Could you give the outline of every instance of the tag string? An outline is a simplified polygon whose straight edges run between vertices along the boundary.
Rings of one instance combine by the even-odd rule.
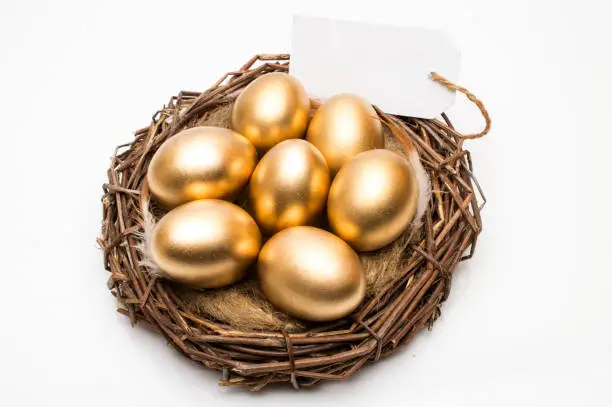
[[[435,81],[448,89],[452,91],[457,91],[464,94],[467,98],[477,106],[485,120],[485,127],[482,131],[478,133],[465,135],[460,135],[464,139],[476,139],[481,137],[485,135],[490,131],[491,125],[491,120],[489,114],[484,105],[475,95],[465,88],[457,85],[435,72],[431,72],[430,77]]]

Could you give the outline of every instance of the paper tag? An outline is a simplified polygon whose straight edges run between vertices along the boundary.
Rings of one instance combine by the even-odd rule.
[[[299,16],[294,16],[290,73],[300,80],[310,95],[325,100],[338,93],[356,93],[388,113],[423,118],[432,118],[447,110],[454,102],[455,94],[429,78],[430,72],[436,72],[452,81],[456,81],[459,73],[460,54],[457,48],[442,31],[419,28],[400,27]]]

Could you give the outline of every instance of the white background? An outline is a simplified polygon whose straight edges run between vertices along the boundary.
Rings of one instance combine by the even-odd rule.
[[[612,372],[612,309],[608,295],[612,288],[610,198],[610,167],[612,88],[612,13],[609,1],[466,0],[430,1],[230,1],[184,2],[2,2],[0,9],[0,256],[0,406],[105,406],[344,405],[431,406],[610,405]],[[274,389],[258,394],[217,388],[218,375],[189,363],[148,330],[130,327],[127,320],[114,312],[115,304],[105,285],[108,276],[95,243],[101,221],[101,188],[114,146],[130,140],[133,130],[148,125],[151,115],[180,89],[204,90],[226,71],[235,69],[256,53],[289,50],[291,15],[296,12],[326,17],[448,28],[464,52],[461,82],[485,101],[494,121],[490,136],[470,143],[477,174],[489,201],[484,213],[485,226],[475,258],[456,270],[452,292],[433,331],[421,334],[409,347],[376,365],[369,365],[348,382],[326,384],[312,391]],[[472,132],[482,126],[478,113],[460,96],[450,115],[461,129]]]

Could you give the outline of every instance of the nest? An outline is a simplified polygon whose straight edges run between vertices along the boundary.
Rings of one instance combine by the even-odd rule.
[[[418,152],[421,163],[431,182],[431,195],[421,220],[391,245],[377,252],[360,255],[366,268],[368,285],[366,301],[350,316],[332,323],[316,324],[299,321],[279,312],[261,295],[255,281],[249,280],[225,289],[199,291],[180,286],[159,277],[142,249],[145,235],[163,212],[151,202],[145,176],[150,159],[164,141],[183,129],[200,125],[227,127],[232,104],[240,91],[256,78],[267,73],[288,71],[289,55],[257,55],[238,71],[228,73],[205,92],[182,92],[154,115],[150,125],[137,131],[133,141],[116,149],[108,174],[109,181],[104,186],[102,236],[97,240],[104,252],[104,267],[111,273],[108,286],[119,302],[118,311],[129,317],[132,323],[145,322],[185,356],[205,366],[222,372],[221,385],[247,386],[254,391],[272,383],[289,382],[296,388],[311,386],[323,380],[341,380],[349,377],[369,361],[376,361],[407,343],[424,327],[430,327],[440,314],[440,305],[448,297],[452,273],[458,263],[471,257],[482,227],[480,213],[485,199],[473,174],[470,153],[463,148],[464,140],[482,136],[490,129],[490,119],[481,102],[465,89],[458,87],[435,73],[432,78],[452,90],[460,91],[478,106],[486,120],[486,128],[478,134],[464,135],[457,132],[444,113],[441,121],[389,115],[377,109],[378,114],[385,127],[387,147],[407,155],[414,150]]]

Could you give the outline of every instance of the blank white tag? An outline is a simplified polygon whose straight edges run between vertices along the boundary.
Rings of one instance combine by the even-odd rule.
[[[290,73],[300,80],[310,95],[325,100],[338,93],[356,93],[388,113],[425,118],[434,118],[454,104],[455,94],[429,78],[430,72],[436,72],[452,81],[456,81],[459,73],[460,52],[442,31],[419,28],[408,28],[298,16],[294,16]]]

